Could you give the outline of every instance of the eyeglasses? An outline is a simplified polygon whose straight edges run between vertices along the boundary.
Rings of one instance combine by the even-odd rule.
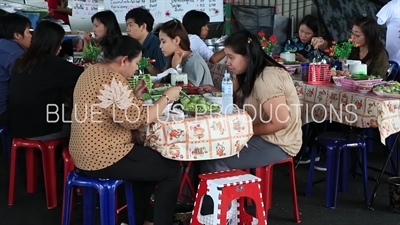
[[[354,38],[359,38],[363,36],[363,35],[356,34],[352,31],[350,31],[351,36],[356,37]]]

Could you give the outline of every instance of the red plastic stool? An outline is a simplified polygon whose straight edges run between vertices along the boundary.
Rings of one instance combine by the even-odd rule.
[[[200,181],[191,220],[191,225],[225,225],[228,218],[232,224],[252,224],[265,225],[267,224],[261,190],[260,185],[261,179],[255,176],[240,170],[232,170],[215,173],[203,174],[199,175]],[[208,195],[213,199],[214,205],[214,214],[205,216],[200,215],[201,205],[204,195]],[[254,201],[256,208],[256,219],[246,213],[244,206],[244,198],[246,197],[250,198]],[[227,210],[232,201],[234,201],[229,211],[237,209],[239,211],[236,217],[227,218],[227,214],[232,214]],[[239,199],[239,203],[237,203],[237,199]]]
[[[296,183],[294,166],[294,162],[292,156],[286,159],[267,166],[263,167],[256,168],[256,176],[262,178],[261,186],[266,212],[266,218],[268,218],[268,210],[271,209],[272,195],[273,173],[273,166],[278,164],[289,163],[290,177],[291,184],[292,190],[292,196],[294,216],[297,223],[301,222],[298,206],[297,196],[296,189]]]
[[[74,162],[69,152],[68,148],[64,148],[62,152],[62,156],[64,164],[64,171],[63,176],[64,174],[64,180],[63,184],[64,188],[64,192],[63,193],[65,193],[65,189],[68,175],[71,171],[73,171],[75,166],[74,163]],[[73,195],[71,195],[70,206],[71,204],[70,210],[72,210],[73,202]],[[63,203],[62,205],[62,222],[64,218],[64,205]],[[63,202],[64,204],[65,199],[65,195],[63,194]]]
[[[34,154],[34,149],[39,149],[42,153],[42,160],[46,193],[47,208],[51,209],[57,206],[56,174],[56,170],[55,151],[56,147],[62,143],[64,139],[51,140],[47,141],[42,141],[30,140],[19,138],[14,138],[12,142],[10,167],[9,190],[8,205],[12,206],[14,202],[14,192],[15,182],[16,168],[17,150],[20,148],[26,148],[26,160],[27,182],[27,193],[35,193],[37,186],[37,161]]]

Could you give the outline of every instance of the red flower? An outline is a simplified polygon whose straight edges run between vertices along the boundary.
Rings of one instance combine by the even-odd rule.
[[[275,43],[277,40],[276,36],[272,35],[269,37],[269,41],[273,43]]]
[[[261,42],[261,45],[263,48],[267,46],[267,41],[265,40]]]
[[[263,31],[259,31],[261,32],[258,32],[258,36],[262,38],[265,37],[265,33]]]
[[[168,11],[167,10],[165,14],[168,18],[171,14],[169,10]]]
[[[153,63],[157,60],[153,59],[150,59],[149,58],[148,63]]]
[[[332,41],[332,44],[336,44],[336,42],[334,41]]]

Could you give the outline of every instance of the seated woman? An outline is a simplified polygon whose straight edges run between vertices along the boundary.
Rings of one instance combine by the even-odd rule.
[[[315,57],[314,53],[315,49],[324,50],[328,47],[328,42],[321,37],[318,37],[319,33],[319,26],[317,18],[311,15],[307,15],[301,20],[298,32],[298,36],[293,37],[288,40],[284,48],[284,52],[292,51],[296,53],[296,60],[300,62],[312,61]],[[326,54],[322,51],[319,51],[320,54]]]
[[[355,19],[351,32],[351,37],[354,43],[356,43],[358,47],[353,48],[351,53],[349,59],[354,60],[361,60],[362,64],[367,64],[367,73],[373,75],[378,75],[385,79],[389,65],[388,53],[385,49],[383,44],[380,39],[380,30],[379,26],[375,20],[371,18],[367,17],[360,17]]]
[[[175,206],[178,196],[181,174],[180,163],[163,157],[155,150],[132,143],[132,130],[155,121],[169,102],[177,99],[182,88],[178,86],[169,89],[151,106],[146,106],[140,98],[146,87],[146,83],[140,82],[133,91],[127,80],[138,68],[138,62],[142,55],[142,47],[138,41],[128,36],[106,36],[101,43],[104,49],[104,59],[101,63],[89,66],[80,77],[76,85],[74,93],[74,107],[75,115],[72,120],[72,128],[69,149],[76,166],[81,172],[90,177],[120,179],[134,181],[136,203],[135,208],[137,224],[143,224],[149,200],[152,193],[157,185],[155,192],[154,217],[154,225],[172,224]]]
[[[117,35],[121,36],[122,34],[121,30],[116,17],[114,13],[113,12],[109,10],[105,10],[105,11],[98,12],[94,14],[91,18],[91,22],[93,23],[93,28],[92,30],[94,34],[93,38],[90,32],[91,31],[85,31],[84,40],[84,46],[86,46],[93,40],[99,43],[101,39],[107,35],[115,36]]]
[[[253,119],[253,125],[254,135],[240,153],[240,157],[234,156],[223,159],[206,161],[202,165],[204,172],[215,172],[233,169],[244,169],[260,167],[294,156],[299,152],[302,144],[301,116],[300,103],[293,81],[285,68],[263,52],[257,37],[248,31],[245,30],[234,33],[226,39],[224,50],[227,56],[227,60],[226,64],[228,69],[234,76],[234,88],[236,95],[236,104],[243,107]],[[217,88],[210,86],[205,86],[200,89],[209,92],[219,92]]]
[[[197,87],[201,85],[213,85],[211,74],[207,64],[201,56],[196,52],[192,52],[190,48],[190,43],[187,32],[179,20],[174,19],[167,22],[163,24],[160,28],[159,38],[161,42],[160,46],[161,50],[165,56],[169,58],[168,67],[176,68],[182,66],[182,71],[188,74],[188,81],[192,84]]]
[[[15,62],[10,81],[9,90],[9,105],[10,127],[11,133],[14,137],[27,138],[37,140],[49,140],[68,137],[70,132],[70,125],[65,123],[69,121],[70,114],[63,103],[67,100],[64,97],[72,100],[72,93],[78,78],[84,69],[69,62],[57,55],[61,49],[61,45],[64,38],[65,32],[63,28],[56,23],[48,21],[42,21],[38,25],[34,32],[30,46],[24,54],[19,58]]]
[[[225,52],[222,50],[214,53],[204,42],[202,39],[205,39],[208,35],[208,31],[209,29],[207,24],[210,22],[210,17],[205,13],[201,11],[194,10],[190,10],[185,14],[183,18],[182,23],[186,30],[189,35],[190,45],[191,50],[200,54],[206,62],[217,63],[222,60],[225,56]]]

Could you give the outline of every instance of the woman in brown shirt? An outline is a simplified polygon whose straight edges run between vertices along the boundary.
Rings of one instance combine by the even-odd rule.
[[[100,63],[88,67],[78,79],[74,92],[74,105],[70,144],[69,148],[76,166],[81,172],[90,177],[119,179],[135,181],[135,208],[137,224],[143,224],[149,199],[157,184],[155,195],[156,201],[154,207],[154,225],[172,224],[174,210],[178,195],[181,173],[181,168],[179,162],[166,159],[154,150],[133,144],[131,131],[141,126],[154,122],[169,102],[178,98],[181,87],[173,87],[169,89],[151,106],[146,106],[140,98],[146,86],[142,81],[133,91],[126,80],[133,75],[138,68],[138,63],[142,54],[141,44],[136,40],[127,36],[118,36],[103,38],[101,45],[104,49],[104,60]]]
[[[385,79],[386,79],[387,71],[389,67],[389,60],[387,51],[385,49],[383,44],[380,39],[380,27],[374,19],[367,17],[360,17],[354,20],[354,24],[351,31],[351,37],[358,46],[353,49],[350,55],[349,59],[354,60],[361,60],[362,64],[367,64],[367,73],[371,75],[378,75]]]
[[[302,144],[301,115],[300,104],[298,96],[292,80],[290,76],[283,66],[276,62],[263,51],[256,36],[245,30],[234,33],[225,40],[225,51],[227,58],[226,64],[228,69],[236,78],[234,78],[234,87],[236,94],[236,102],[239,107],[243,107],[253,119],[253,125],[254,135],[247,144],[241,151],[239,155],[223,159],[206,161],[203,165],[204,172],[214,172],[233,169],[246,169],[260,167],[294,156],[299,152]],[[205,86],[201,88],[205,91],[218,91],[217,88],[210,86]]]

